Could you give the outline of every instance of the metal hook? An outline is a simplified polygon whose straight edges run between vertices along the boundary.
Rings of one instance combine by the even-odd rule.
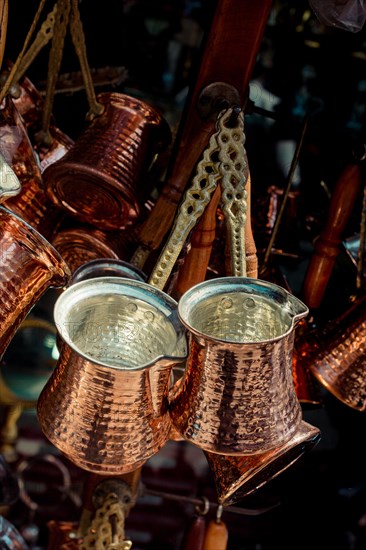
[[[235,106],[231,107],[231,113],[228,119],[225,124],[225,126],[229,128],[233,128],[236,126],[239,115],[241,111],[241,107],[237,105],[233,105]]]
[[[202,516],[207,515],[207,514],[209,511],[210,507],[210,503],[207,497],[203,496],[202,498],[201,496],[202,502],[202,506],[201,504],[195,506],[195,509],[198,514]]]
[[[221,523],[221,520],[223,512],[223,505],[221,504],[219,504],[216,511],[216,523]]]

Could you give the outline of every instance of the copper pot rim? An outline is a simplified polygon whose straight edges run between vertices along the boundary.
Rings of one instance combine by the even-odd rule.
[[[177,302],[169,295],[145,282],[121,277],[96,277],[96,278],[84,280],[71,285],[64,289],[58,297],[54,306],[54,318],[59,337],[74,353],[88,361],[102,368],[119,372],[135,372],[151,368],[158,362],[167,361],[167,363],[185,361],[187,357],[187,349],[185,331],[178,318],[177,311]],[[152,305],[162,313],[168,316],[170,321],[176,332],[176,355],[160,354],[146,363],[131,367],[130,365],[125,367],[121,365],[115,366],[90,356],[77,347],[67,332],[63,331],[62,327],[67,325],[66,321],[68,308],[63,303],[75,303],[78,294],[83,298],[97,295],[99,288],[106,290],[107,288],[112,289],[117,293],[120,289],[124,290],[123,296],[128,296],[139,299]],[[93,290],[88,294],[89,286]]]
[[[22,235],[30,239],[30,246],[27,246],[28,253],[33,254],[35,259],[39,259],[40,255],[40,250],[42,250],[42,258],[47,259],[52,267],[51,272],[61,278],[60,285],[66,284],[70,280],[71,276],[70,268],[56,248],[40,233],[32,226],[22,218],[11,210],[0,204],[0,215],[2,211],[11,218],[15,219],[19,226],[27,232]]]
[[[186,291],[181,297],[178,303],[178,315],[183,325],[194,335],[217,344],[227,344],[233,347],[240,348],[266,343],[271,344],[275,342],[280,341],[289,336],[293,331],[298,321],[308,315],[309,310],[306,304],[291,294],[284,288],[274,283],[259,279],[240,276],[233,277],[222,277],[209,279],[195,285]],[[249,297],[257,295],[255,291],[258,288],[268,293],[268,297],[273,299],[276,292],[277,296],[276,302],[279,303],[279,297],[282,297],[282,306],[289,299],[294,301],[302,309],[297,312],[292,312],[292,319],[289,328],[278,336],[266,339],[256,340],[248,340],[241,342],[227,338],[224,339],[209,335],[196,328],[190,323],[188,313],[189,309],[193,309],[201,302],[218,293],[233,294],[238,292],[247,293]]]
[[[91,260],[81,265],[73,272],[70,284],[74,284],[83,280],[100,277],[100,275],[93,276],[93,269],[104,269],[108,271],[102,276],[116,276],[125,277],[142,281],[142,282],[146,282],[147,278],[146,274],[142,270],[126,261],[120,259],[110,258],[96,258],[98,259]],[[114,270],[114,273],[107,272]]]
[[[58,161],[54,162],[46,168],[43,174],[45,192],[51,201],[59,208],[67,210],[71,215],[87,223],[92,223],[103,229],[125,229],[127,222],[132,222],[141,215],[141,207],[132,190],[109,174],[95,167],[70,161],[63,157]],[[70,200],[65,193],[64,187],[71,184],[69,179],[73,176],[78,183],[94,189],[96,197],[101,190],[105,190],[113,199],[114,208],[116,212],[112,217],[109,212],[107,218],[103,209],[91,209],[89,204],[85,202],[86,212],[82,211],[83,200],[82,196],[76,200]]]

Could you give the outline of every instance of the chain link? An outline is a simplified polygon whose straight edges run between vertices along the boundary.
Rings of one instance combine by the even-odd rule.
[[[222,120],[222,129],[218,136],[219,158],[220,162],[219,167],[219,171],[221,175],[221,186],[222,190],[221,201],[226,224],[227,239],[230,245],[231,275],[236,276],[246,276],[245,231],[247,208],[247,192],[245,188],[248,180],[248,165],[246,160],[244,124],[244,114],[242,110],[237,114],[236,121],[236,125],[232,128],[225,128],[225,122],[229,120],[229,115]]]
[[[247,181],[248,173],[244,147],[245,136],[242,111],[237,117],[236,125],[232,128],[228,124],[233,114],[233,107],[219,114],[216,126],[217,130],[212,136],[200,162],[198,163],[191,187],[187,190],[180,206],[171,232],[167,242],[150,276],[149,283],[153,286],[163,289],[175,263],[189,234],[203,213],[220,181],[223,188],[223,209],[225,214],[232,246],[231,251],[235,273],[245,275],[245,215],[247,208],[245,186]]]
[[[125,539],[125,530],[124,532],[125,518],[124,505],[115,493],[109,493],[100,507],[96,511],[90,526],[89,532],[79,543],[79,550],[130,550],[132,546],[132,542]]]

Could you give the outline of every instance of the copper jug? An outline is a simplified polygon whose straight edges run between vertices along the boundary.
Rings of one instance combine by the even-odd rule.
[[[311,373],[317,381],[345,405],[351,408],[362,412],[366,410],[366,295],[361,296],[340,315],[323,326],[310,330],[298,344],[299,352],[299,359],[305,368],[309,368]]]
[[[171,136],[169,126],[160,113],[144,101],[119,93],[103,93],[98,95],[98,101],[104,108],[103,113],[95,118],[77,140],[74,145],[63,157],[46,168],[43,173],[46,191],[53,203],[81,222],[89,223],[103,230],[122,229],[139,219],[144,203],[151,189],[146,190],[147,174],[155,156],[170,143]]]
[[[71,275],[67,265],[59,254],[44,237],[22,219],[4,207],[0,205],[0,293],[1,297],[0,310],[0,360],[20,324],[32,307],[45,292],[48,288],[65,286]]]
[[[57,330],[63,342],[57,366],[40,395],[37,408],[40,425],[47,438],[77,466],[97,474],[124,474],[140,467],[165,444],[169,436],[171,423],[167,408],[167,395],[172,367],[186,360],[186,333],[178,318],[176,302],[169,296],[144,282],[120,277],[101,277],[78,282],[72,285],[61,294],[55,303],[54,316]]]
[[[189,333],[189,353],[186,369],[181,382],[169,396],[171,418],[176,429],[184,439],[209,452],[234,455],[262,453],[286,443],[298,430],[302,420],[301,408],[295,392],[291,370],[294,330],[299,320],[307,315],[309,309],[301,301],[280,286],[264,281],[242,277],[225,277],[205,281],[194,286],[180,298],[178,308],[179,317]]]

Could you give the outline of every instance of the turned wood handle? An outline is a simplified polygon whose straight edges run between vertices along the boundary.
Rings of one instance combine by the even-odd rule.
[[[197,109],[199,95],[205,87],[216,82],[223,82],[237,88],[243,106],[247,96],[249,83],[272,3],[272,0],[240,0],[218,0],[214,15],[204,46],[199,71],[183,114],[175,146],[175,152],[167,176],[166,184],[148,218],[141,227],[139,235],[139,243],[151,250],[158,249],[173,222],[177,207],[199,159],[215,129],[215,120],[203,121]]]
[[[181,546],[181,550],[202,550],[205,534],[206,527],[205,518],[202,516],[194,516],[191,520],[184,533],[182,542]]]
[[[219,185],[215,191],[199,222],[193,231],[190,243],[191,247],[178,274],[174,290],[174,295],[176,299],[183,295],[184,292],[196,284],[205,280],[216,232],[216,213],[221,195],[221,189]]]
[[[8,19],[8,0],[0,0],[0,68],[1,70],[4,53],[6,42],[7,31]]]
[[[220,521],[211,520],[206,530],[204,542],[202,550],[226,550],[228,541],[228,531],[226,526],[224,522]]]
[[[340,251],[340,245],[343,233],[350,216],[353,210],[360,186],[361,179],[360,174],[360,166],[357,164],[349,164],[342,172],[337,182],[331,197],[329,209],[325,226],[316,240],[314,244],[314,251],[305,275],[302,294],[303,300],[309,308],[314,309],[320,306],[335,264],[336,259]]]

